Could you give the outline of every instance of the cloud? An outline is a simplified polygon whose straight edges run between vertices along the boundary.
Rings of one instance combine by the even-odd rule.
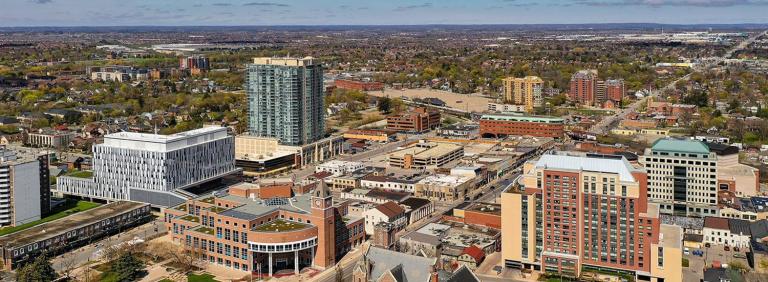
[[[737,6],[760,5],[768,5],[768,1],[764,0],[625,0],[611,1],[599,0],[595,1],[591,0],[579,0],[574,2],[578,4],[590,6],[648,6],[652,7],[673,6],[705,7],[728,7]]]
[[[54,1],[52,0],[33,0],[31,1],[37,4],[46,4],[51,3]]]
[[[223,7],[228,7],[232,5],[229,3],[215,3],[211,5],[214,5],[212,6]]]
[[[282,3],[266,2],[249,2],[251,3],[246,3],[242,5],[245,6],[265,6],[284,7],[290,7],[290,5]]]
[[[415,9],[426,8],[430,8],[433,6],[432,3],[427,2],[422,4],[405,6],[400,6],[394,9],[394,11],[406,11]]]

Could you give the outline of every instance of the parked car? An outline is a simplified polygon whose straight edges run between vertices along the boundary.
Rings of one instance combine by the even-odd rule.
[[[724,250],[726,251],[730,251],[730,247],[728,246],[724,246]]]
[[[737,253],[733,254],[733,256],[734,258],[747,259],[747,256],[743,254],[739,253]]]

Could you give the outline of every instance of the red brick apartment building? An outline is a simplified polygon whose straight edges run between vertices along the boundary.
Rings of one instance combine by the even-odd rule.
[[[500,138],[508,136],[523,136],[546,137],[559,138],[563,137],[565,121],[561,118],[541,117],[514,115],[487,114],[480,117],[480,135],[484,138]]]
[[[514,189],[502,194],[502,256],[507,267],[525,268],[572,277],[579,277],[583,271],[616,271],[633,275],[637,281],[682,281],[681,268],[682,230],[678,227],[659,223],[659,205],[647,203],[647,173],[642,169],[635,167],[622,157],[561,153],[542,156],[538,161],[526,163],[524,176],[525,190]]]
[[[352,80],[338,79],[334,81],[334,86],[341,89],[357,90],[362,91],[382,91],[384,88],[384,84],[380,82],[366,81]]]
[[[347,215],[346,202],[334,203],[326,185],[321,181],[317,188],[310,194],[291,196],[290,185],[271,186],[265,192],[256,184],[241,183],[210,196],[193,199],[175,207],[166,209],[164,219],[172,240],[196,251],[203,260],[243,272],[260,273],[271,276],[277,271],[288,269],[298,273],[302,267],[314,267],[323,268],[332,267],[340,256],[364,242],[364,218]]]
[[[440,124],[441,115],[438,111],[430,110],[419,107],[421,108],[416,108],[409,112],[396,115],[391,115],[387,117],[387,129],[402,132],[423,132],[437,128]]]
[[[597,95],[597,88],[598,76],[596,70],[582,70],[573,75],[570,81],[570,90],[568,94],[569,100],[580,104],[589,105],[593,105]]]

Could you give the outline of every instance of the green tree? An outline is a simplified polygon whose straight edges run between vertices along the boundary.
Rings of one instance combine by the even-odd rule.
[[[117,260],[113,264],[111,270],[115,276],[113,276],[115,281],[135,281],[142,276],[145,272],[145,267],[143,262],[138,259],[130,252],[125,252],[119,256]]]
[[[377,106],[379,111],[383,113],[390,113],[392,104],[392,100],[388,97],[383,97],[378,100],[378,104]]]
[[[23,267],[18,271],[16,281],[23,282],[43,282],[52,281],[56,279],[58,276],[45,255],[41,255],[36,258],[33,262],[28,264]]]

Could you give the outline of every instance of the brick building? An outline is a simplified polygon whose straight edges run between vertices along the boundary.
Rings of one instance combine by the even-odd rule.
[[[365,236],[363,218],[347,215],[346,202],[334,202],[328,188],[321,181],[313,193],[288,197],[284,188],[272,187],[272,191],[265,193],[258,187],[247,185],[234,186],[209,196],[194,199],[165,211],[165,222],[172,240],[198,251],[201,259],[236,270],[253,273],[259,272],[270,275],[281,269],[293,269],[297,274],[301,267],[312,266],[322,268],[332,267],[341,256],[352,248],[362,244]]]
[[[437,128],[440,124],[441,115],[438,111],[430,110],[423,108],[414,108],[412,111],[395,115],[391,115],[387,117],[387,129],[396,131],[411,132],[423,132]]]
[[[354,80],[338,79],[334,81],[334,85],[336,88],[343,89],[355,90],[364,91],[383,91],[384,87],[384,84],[380,82],[366,81]]]
[[[483,115],[480,119],[480,135],[484,138],[499,138],[512,135],[521,136],[548,137],[557,138],[563,138],[565,121],[561,118],[512,115],[506,115],[494,114],[492,115]]]
[[[544,155],[538,161],[526,163],[522,182],[525,189],[511,189],[502,195],[502,257],[507,267],[532,269],[572,277],[579,277],[583,271],[615,271],[633,275],[637,281],[682,281],[682,271],[680,262],[682,258],[682,230],[676,226],[661,224],[659,217],[659,205],[648,203],[647,174],[643,169],[635,167],[622,157],[559,153],[554,155]]]

